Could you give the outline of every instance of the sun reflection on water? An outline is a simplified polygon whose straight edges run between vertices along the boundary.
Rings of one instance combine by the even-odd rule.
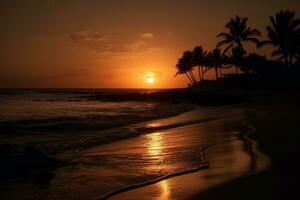
[[[149,156],[154,157],[160,157],[163,149],[163,139],[161,133],[152,133],[154,134],[150,134],[146,137],[148,137],[148,152]]]

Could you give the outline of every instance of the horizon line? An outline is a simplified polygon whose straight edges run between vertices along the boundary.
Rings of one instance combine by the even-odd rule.
[[[168,87],[160,88],[135,88],[131,87],[127,88],[109,87],[102,87],[104,88],[98,87],[0,87],[0,90],[11,89],[29,89],[27,90],[34,89],[104,89],[102,90],[111,89],[117,89],[115,90],[122,89],[129,89],[133,90],[138,89],[151,90],[168,89],[183,89],[187,87],[177,87],[171,88],[173,87],[167,88]]]

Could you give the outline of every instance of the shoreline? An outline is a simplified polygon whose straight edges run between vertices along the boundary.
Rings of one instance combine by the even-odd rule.
[[[161,181],[152,185],[156,185],[160,187],[170,181],[172,186],[180,188],[180,183],[171,180],[181,181],[183,183],[188,183],[187,187],[180,194],[192,192],[193,196],[187,196],[183,199],[217,199],[224,197],[231,199],[251,199],[259,197],[256,193],[260,192],[265,199],[271,199],[289,196],[290,188],[290,184],[295,190],[297,187],[296,177],[298,177],[297,167],[300,166],[297,159],[291,159],[297,157],[299,150],[297,141],[300,141],[297,132],[299,129],[297,121],[300,111],[300,107],[298,106],[299,98],[297,91],[289,92],[287,91],[283,92],[281,91],[276,93],[273,92],[264,94],[260,93],[254,94],[248,102],[242,102],[232,105],[237,108],[243,108],[251,110],[266,111],[268,112],[267,116],[245,120],[256,127],[256,132],[249,135],[245,133],[245,137],[255,141],[254,143],[244,144],[245,148],[250,145],[255,149],[259,144],[258,148],[268,155],[272,160],[272,166],[268,169],[258,173],[235,177],[219,184],[211,185],[203,191],[201,188],[206,186],[200,185],[197,189],[197,180],[193,176],[196,174],[202,174],[201,176],[205,177],[204,170],[174,177],[163,177],[164,180],[155,180],[154,182]],[[149,185],[140,187],[143,183],[133,187],[139,187],[139,188],[127,191],[127,187],[120,189],[126,193],[141,189],[145,192],[145,187],[146,189]],[[249,186],[254,185],[253,194],[248,194]],[[181,197],[178,192],[174,192],[175,197]],[[251,125],[246,124],[250,130]],[[124,193],[118,193],[117,196]],[[186,125],[182,124],[178,127]],[[241,135],[241,141],[243,136]]]
[[[299,102],[299,95],[296,90],[289,94],[287,91],[285,96],[277,96],[278,98],[273,98],[274,95],[269,96],[265,95],[256,98],[255,101],[248,103],[247,107],[263,110],[265,110],[269,113],[263,119],[251,121],[256,126],[256,131],[249,137],[258,143],[260,149],[267,155],[270,157],[272,163],[269,169],[262,172],[230,181],[205,191],[197,194],[190,198],[190,200],[199,199],[209,200],[222,198],[234,200],[242,199],[251,200],[258,198],[270,200],[277,199],[291,199],[297,194],[298,182],[300,176],[298,168],[300,166],[299,162],[296,158],[300,151],[297,141],[299,141],[299,131],[298,121],[300,108],[297,102]],[[251,187],[251,192],[249,192],[249,187]],[[292,99],[290,95],[294,96]]]
[[[297,159],[300,151],[298,141],[300,141],[298,121],[300,114],[300,107],[298,103],[300,100],[300,95],[297,90],[290,91],[280,91],[263,94],[261,93],[253,95],[250,101],[243,103],[242,107],[267,112],[267,115],[259,119],[254,119],[249,121],[256,127],[256,131],[248,137],[254,140],[260,150],[270,158],[272,163],[269,168],[260,172],[243,176],[218,184],[203,191],[200,187],[196,193],[190,197],[181,199],[208,199],[208,200],[224,198],[233,200],[238,199],[247,199],[252,200],[256,198],[273,199],[282,199],[291,198],[296,195],[300,173],[299,171],[300,163]],[[188,187],[184,192],[188,193],[192,191]],[[182,175],[181,178],[186,177],[192,178],[188,175]],[[174,198],[182,198],[178,194]],[[248,192],[251,186],[251,193]]]
[[[255,127],[251,126],[245,122],[243,124],[243,128],[247,127],[248,131],[241,131],[240,140],[242,140],[246,143],[250,144],[252,147],[248,150],[254,153],[256,158],[253,157],[254,161],[253,162],[257,163],[258,159],[260,159],[260,166],[256,165],[255,168],[251,169],[250,171],[240,175],[238,177],[234,177],[227,180],[222,180],[212,181],[208,187],[203,190],[209,190],[209,189],[223,184],[239,178],[244,177],[250,176],[253,174],[258,173],[267,169],[270,164],[270,160],[264,153],[260,151],[256,142],[249,137],[255,131]],[[190,173],[185,173],[175,177],[168,177],[164,179],[157,183],[151,183],[138,188],[134,188],[128,191],[123,191],[114,195],[109,197],[108,199],[115,199],[128,200],[136,196],[140,196],[144,193],[149,194],[142,198],[151,199],[161,199],[156,196],[150,196],[155,193],[155,188],[156,188],[163,184],[167,181],[174,182],[181,182],[178,184],[182,186],[182,183],[186,183],[191,181],[191,176],[200,176],[197,174],[204,174],[206,169],[202,170],[198,170],[194,172]],[[182,198],[183,193],[191,193],[196,192],[189,188],[189,187],[184,186],[179,189],[184,191],[177,194],[171,198],[178,199],[191,199],[188,197]],[[176,192],[173,188],[170,193]],[[213,148],[214,144],[212,147]],[[209,158],[208,161],[209,163]],[[199,198],[194,198],[197,199]]]
[[[197,167],[193,168],[183,171],[178,172],[160,177],[156,179],[150,180],[150,181],[132,185],[122,188],[112,191],[97,199],[98,200],[104,200],[119,194],[146,186],[151,185],[170,178],[179,176],[195,172],[205,169],[209,167],[209,163],[205,160],[205,149],[209,148],[209,146],[207,146],[199,150],[203,153],[201,153],[201,157],[200,159],[202,163]]]
[[[101,183],[102,177],[101,173],[97,174],[93,173],[89,174],[92,170],[101,170],[101,165],[107,165],[103,163],[94,162],[94,156],[99,157],[109,154],[117,146],[119,150],[116,155],[128,152],[128,145],[132,148],[139,150],[143,144],[143,155],[152,158],[160,169],[159,164],[164,164],[163,168],[167,169],[170,167],[179,167],[178,170],[172,169],[168,173],[189,169],[198,170],[198,167],[194,168],[199,162],[193,158],[196,154],[191,152],[197,152],[206,145],[213,143],[218,139],[222,141],[228,137],[218,134],[225,127],[236,130],[242,120],[246,117],[246,113],[242,110],[238,108],[230,106],[215,108],[205,108],[205,107],[188,112],[176,117],[151,121],[152,126],[166,126],[169,128],[158,131],[158,134],[155,128],[152,133],[145,134],[140,136],[125,140],[121,140],[114,143],[93,147],[84,151],[73,154],[79,156],[74,158],[75,163],[82,163],[82,165],[69,166],[75,171],[69,171],[69,167],[64,165],[55,172],[56,175],[49,185],[55,187],[49,190],[55,192],[48,198],[66,195],[66,199],[73,199],[68,193],[73,193],[79,190],[84,191],[88,194],[96,199],[100,197],[108,191],[105,187],[105,182]],[[70,182],[68,186],[60,185],[62,177],[66,181],[73,181],[72,176],[78,174],[77,178],[81,179],[80,173],[88,173],[91,179],[99,183],[98,185],[91,185],[92,182],[84,182],[84,184],[74,185]],[[145,173],[158,173],[163,176],[159,170],[155,169],[157,165],[153,165],[154,169],[138,167],[140,173],[133,172],[133,176],[135,176],[143,182],[148,181],[141,179]],[[181,147],[188,155],[188,161],[182,160],[180,151]],[[135,184],[133,179],[127,179],[127,175],[124,180],[130,185]],[[173,160],[167,155],[176,155],[175,151],[180,154],[176,156],[179,160]],[[181,122],[180,125],[168,127],[169,125],[179,121]],[[90,168],[88,164],[85,168],[84,164],[86,161],[96,168]],[[187,165],[181,165],[185,162],[192,162]],[[151,163],[144,166],[152,167]],[[202,120],[203,117],[211,120]],[[44,191],[40,191],[42,196]],[[9,192],[3,191],[5,193],[9,194]],[[228,129],[228,133],[232,132]],[[202,148],[199,144],[203,144]],[[113,165],[108,165],[112,167],[113,171]],[[163,154],[158,153],[163,151]],[[168,171],[161,171],[165,173]],[[132,156],[132,154],[127,154]],[[116,184],[117,182],[112,183]]]

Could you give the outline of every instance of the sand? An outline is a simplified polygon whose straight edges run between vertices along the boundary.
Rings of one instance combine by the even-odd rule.
[[[272,164],[268,167],[264,166],[253,173],[243,174],[239,176],[230,176],[230,171],[224,178],[224,174],[214,174],[216,177],[212,179],[209,171],[215,171],[213,164],[209,170],[205,170],[168,179],[155,184],[116,195],[111,199],[138,199],[142,197],[144,199],[242,199],[291,199],[297,195],[298,183],[300,173],[299,172],[299,144],[300,134],[299,121],[300,107],[298,104],[300,98],[297,91],[275,92],[272,91],[267,93],[257,95],[247,103],[241,105],[249,109],[255,109],[266,113],[266,115],[255,120],[248,122],[256,127],[256,131],[252,133],[250,137],[258,143],[258,148],[262,150],[271,160]]]
[[[300,99],[297,91],[276,92],[261,92],[247,93],[247,96],[253,96],[247,103],[233,105],[234,109],[239,107],[243,110],[249,110],[249,118],[242,118],[238,116],[237,121],[230,119],[212,121],[209,125],[195,123],[188,126],[164,130],[167,134],[159,133],[161,137],[171,137],[164,140],[174,145],[181,144],[180,138],[184,139],[187,144],[199,141],[206,141],[205,144],[216,143],[216,139],[224,140],[219,144],[205,150],[206,157],[209,163],[210,168],[166,179],[154,184],[120,193],[110,198],[113,199],[217,199],[289,199],[297,193],[299,173],[299,120],[300,107],[298,103]],[[101,178],[97,178],[94,171],[89,171],[83,168],[83,172],[90,172],[94,182],[86,182],[87,184],[73,184],[55,185],[55,180],[50,183],[56,186],[44,194],[37,194],[33,191],[43,191],[38,189],[27,188],[27,186],[14,187],[3,190],[5,199],[21,199],[20,194],[24,197],[32,197],[36,199],[43,197],[50,199],[66,199],[61,195],[71,194],[81,199],[96,199],[101,197],[100,187]],[[130,144],[140,144],[139,140],[145,137],[151,137],[151,133],[146,136],[130,139]],[[229,134],[224,137],[216,137],[210,134],[202,134],[204,129],[207,133],[221,134]],[[247,122],[241,129],[240,121]],[[118,142],[118,144],[126,143],[126,140]],[[246,138],[249,132],[252,139]],[[241,130],[240,132],[233,133],[232,131]],[[256,129],[253,133],[252,125]],[[57,183],[64,183],[58,179]],[[71,176],[70,183],[74,182]],[[10,195],[14,194],[15,198]]]

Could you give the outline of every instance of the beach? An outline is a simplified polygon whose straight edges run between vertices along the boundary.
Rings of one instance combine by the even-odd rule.
[[[243,174],[238,177],[232,177],[223,179],[210,183],[209,178],[205,177],[206,171],[201,171],[165,180],[153,185],[122,194],[111,199],[132,199],[138,195],[146,194],[151,199],[187,199],[191,200],[198,199],[272,199],[293,199],[297,193],[299,173],[299,160],[296,158],[299,153],[299,127],[298,122],[300,110],[298,104],[299,96],[297,91],[281,91],[275,90],[262,93],[258,92],[252,93],[253,99],[242,106],[254,109],[263,113],[260,117],[251,120],[247,122],[257,128],[249,135],[250,139],[255,141],[256,147],[263,152],[263,156],[267,154],[268,166],[265,165],[254,173]]]
[[[0,5],[1,12],[0,85],[0,200],[220,200],[274,200],[297,199],[300,179],[300,20],[300,3],[296,0],[254,0],[250,1],[232,0],[224,2],[216,0],[165,0],[161,1],[145,0],[104,0],[98,1],[44,0],[10,1],[1,0]]]
[[[216,199],[221,197],[243,199],[258,197],[257,192],[269,199],[274,199],[275,190],[281,195],[286,195],[287,187],[280,181],[285,178],[292,186],[292,182],[288,175],[290,171],[281,164],[292,161],[287,156],[290,152],[294,156],[297,152],[297,133],[295,135],[298,110],[295,106],[297,99],[297,93],[283,93],[273,92],[265,93],[251,92],[240,94],[236,91],[234,95],[246,96],[253,96],[246,102],[242,102],[229,105],[209,106],[200,106],[184,104],[156,103],[152,100],[139,104],[135,103],[137,109],[133,109],[130,114],[138,113],[125,124],[124,120],[115,127],[103,127],[107,122],[100,124],[94,122],[96,112],[103,120],[109,106],[110,112],[107,119],[112,119],[111,106],[117,107],[116,114],[127,117],[121,105],[128,106],[131,102],[107,104],[97,100],[87,101],[85,97],[80,101],[67,98],[60,94],[60,99],[51,97],[43,100],[47,105],[53,103],[52,111],[59,108],[61,104],[68,105],[73,121],[66,121],[68,129],[57,126],[57,118],[68,120],[70,118],[62,118],[53,112],[54,121],[47,119],[36,120],[28,126],[24,126],[24,122],[15,122],[15,133],[11,135],[1,135],[2,154],[6,156],[15,155],[20,156],[20,151],[15,152],[10,149],[22,144],[26,149],[21,151],[21,155],[31,158],[37,158],[24,173],[1,180],[0,196],[4,199],[83,199]],[[88,111],[93,113],[92,119],[89,113],[87,117],[89,123],[80,125],[79,131],[76,119],[78,113],[82,115]],[[281,137],[285,130],[290,137]],[[39,162],[45,163],[45,159],[48,166],[41,166]],[[6,131],[12,130],[5,125]],[[295,98],[283,98],[290,95]],[[249,193],[249,184],[253,192]],[[290,106],[295,107],[291,113]],[[153,113],[150,117],[145,113]],[[40,102],[33,97],[34,102]],[[275,102],[274,97],[280,97]],[[33,146],[28,151],[28,145]],[[163,114],[161,108],[165,108]],[[8,144],[12,146],[2,146]]]
[[[212,141],[213,147],[205,150],[205,155],[209,164],[209,168],[163,180],[157,183],[140,188],[135,189],[122,193],[113,196],[108,199],[120,199],[124,200],[135,199],[140,199],[141,195],[145,199],[202,199],[204,194],[209,190],[212,190],[216,187],[241,177],[249,177],[255,174],[260,173],[266,170],[271,166],[271,162],[270,158],[260,151],[256,142],[248,137],[256,131],[256,129],[245,122],[236,133],[234,137],[228,137],[228,133],[224,132],[223,128],[228,129],[228,120],[222,122],[224,126],[218,130],[224,134],[226,139],[218,142]],[[217,194],[214,198],[209,197],[208,199],[217,199],[223,196],[221,194]],[[220,127],[220,123],[216,122],[211,126]],[[200,127],[195,128],[190,131],[196,132],[199,131]],[[184,131],[190,130],[187,126]],[[230,191],[234,193],[236,191]]]

